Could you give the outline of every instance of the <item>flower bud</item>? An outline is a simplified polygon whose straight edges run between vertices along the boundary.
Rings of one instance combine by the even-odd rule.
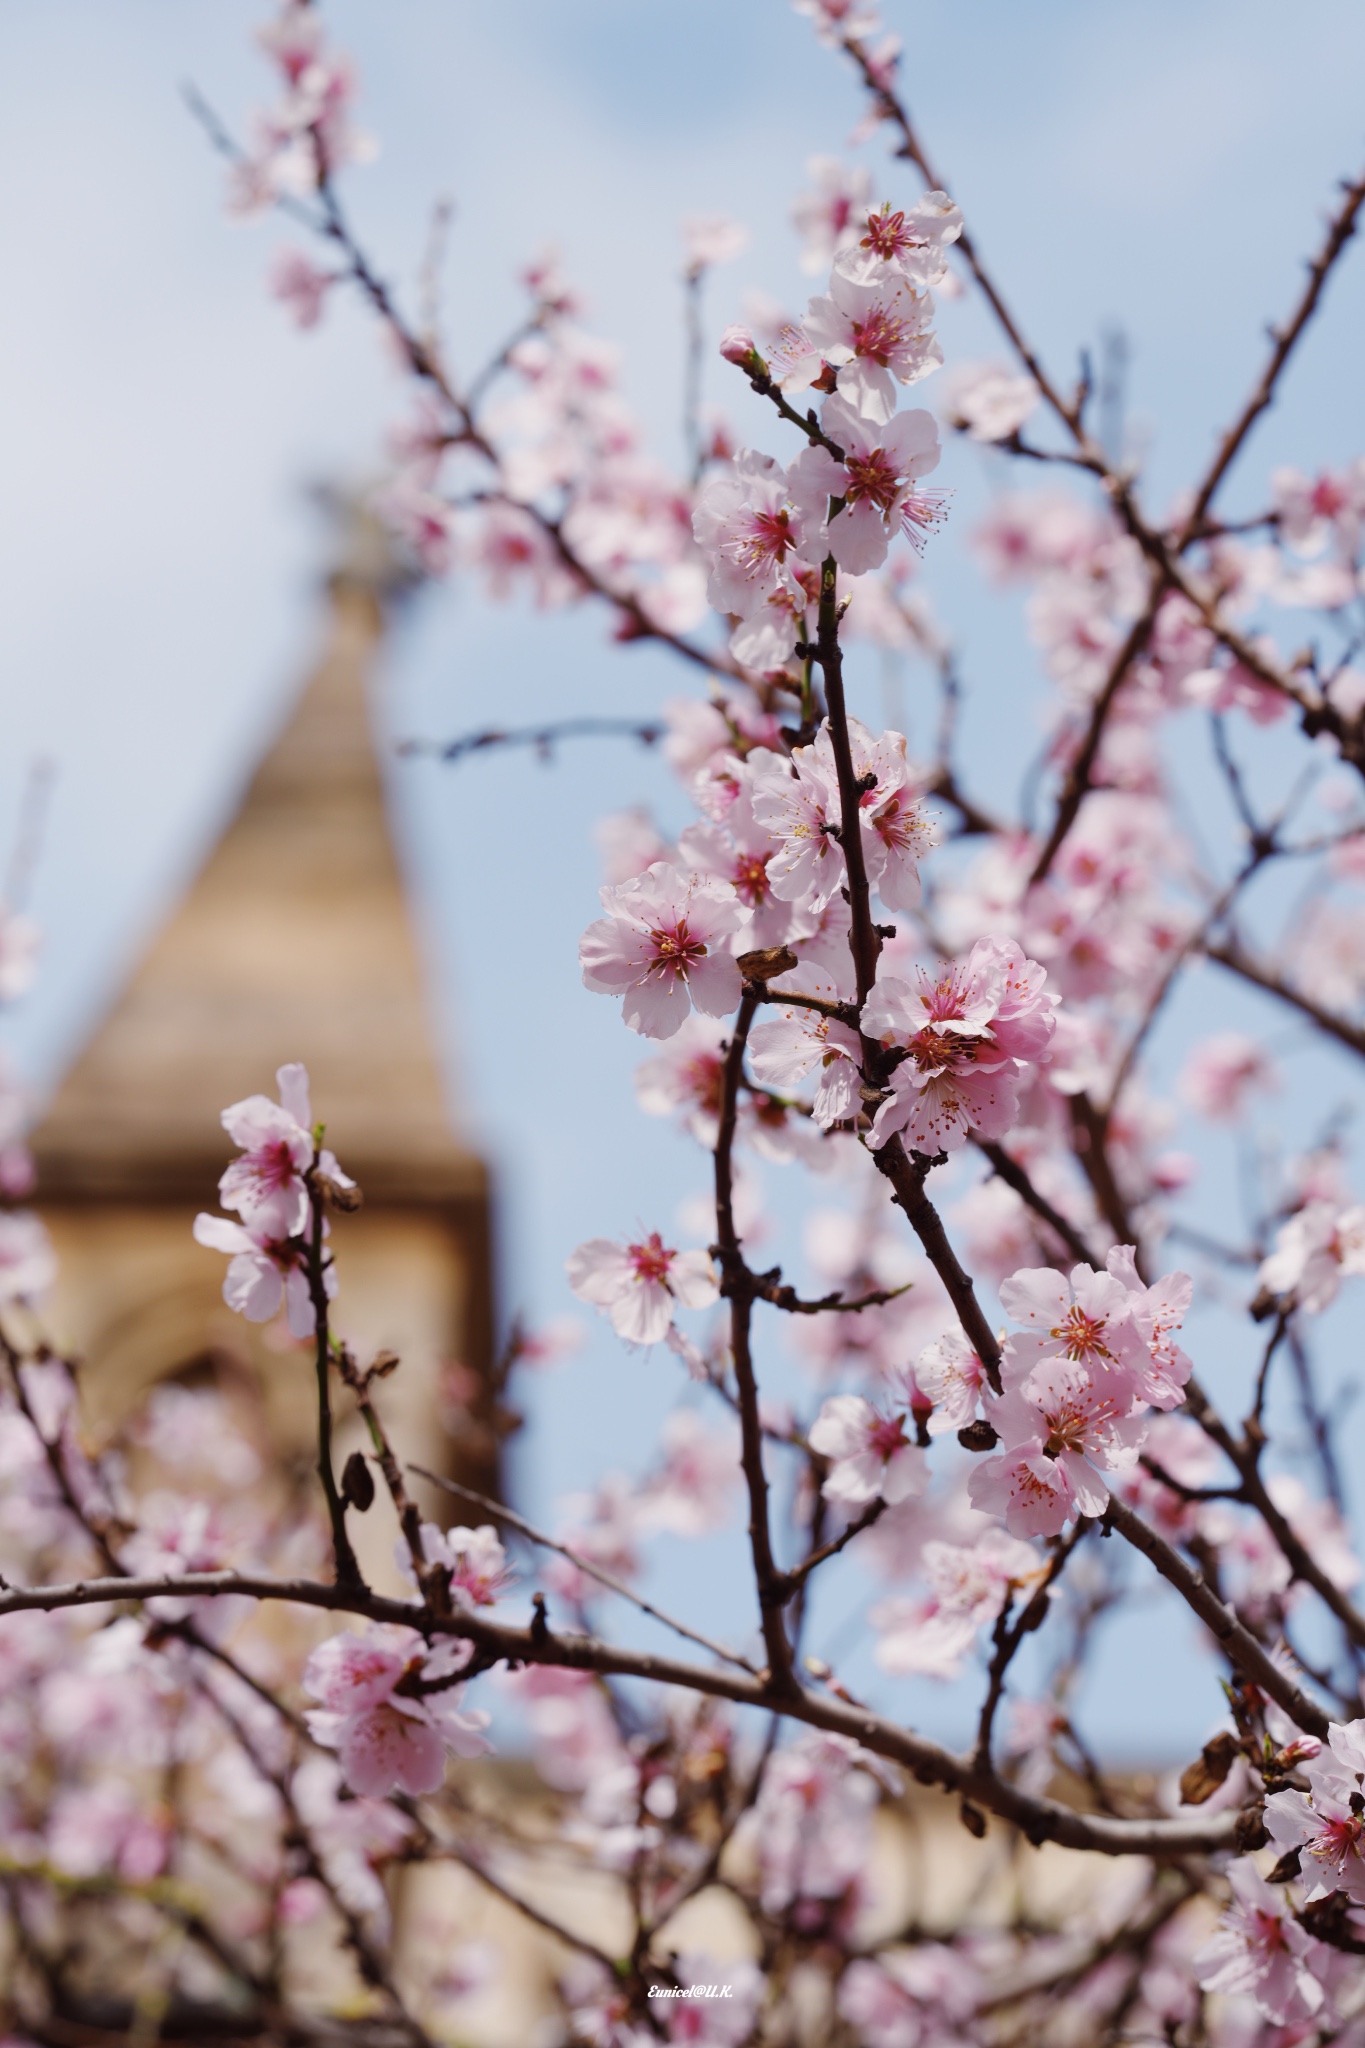
[[[719,351],[723,359],[740,367],[750,369],[763,366],[752,335],[747,328],[737,324],[731,324],[725,329],[720,342]]]

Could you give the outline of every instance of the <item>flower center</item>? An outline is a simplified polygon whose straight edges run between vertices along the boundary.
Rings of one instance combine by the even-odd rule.
[[[703,941],[692,937],[688,930],[686,919],[681,919],[672,930],[654,929],[651,934],[655,950],[655,957],[650,963],[649,971],[667,974],[680,974],[685,980],[690,966],[706,956],[706,947]]]
[[[1051,1337],[1065,1345],[1068,1356],[1079,1361],[1095,1359],[1112,1362],[1113,1354],[1103,1340],[1108,1320],[1091,1318],[1077,1305],[1073,1304],[1059,1324],[1050,1331]]]
[[[857,356],[869,358],[884,367],[905,349],[908,336],[908,324],[884,305],[872,307],[865,321],[852,321],[854,351]]]
[[[773,511],[751,513],[731,545],[738,565],[751,576],[761,573],[773,564],[780,564],[795,545],[789,509],[785,506]]]
[[[863,238],[860,246],[871,251],[882,261],[891,261],[905,249],[925,246],[925,239],[907,230],[904,211],[891,212],[888,206],[883,206],[881,210],[868,216],[868,232]]]
[[[886,1463],[903,1448],[908,1447],[904,1433],[904,1419],[900,1417],[884,1417],[878,1416],[868,1429],[868,1444]]]
[[[846,462],[847,485],[844,493],[847,503],[870,502],[885,515],[893,508],[901,486],[901,478],[886,449],[877,448],[864,455],[849,457]]]
[[[654,1232],[643,1242],[627,1246],[627,1253],[636,1278],[642,1284],[666,1284],[669,1271],[675,1255],[673,1250],[664,1246],[659,1232]]]

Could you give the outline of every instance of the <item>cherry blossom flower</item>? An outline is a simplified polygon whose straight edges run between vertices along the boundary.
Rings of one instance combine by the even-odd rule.
[[[57,1259],[46,1228],[39,1217],[30,1212],[0,1211],[0,1305],[32,1299],[45,1293],[57,1278]]]
[[[1280,1852],[1300,1850],[1300,1874],[1309,1886],[1309,1901],[1342,1891],[1357,1906],[1365,1906],[1365,1731],[1365,1722],[1355,1721],[1348,1724],[1330,1723],[1327,1748],[1299,1765],[1308,1781],[1308,1792],[1291,1789],[1275,1793],[1266,1801],[1265,1822]]]
[[[660,1530],[687,1537],[697,1537],[726,1526],[732,1511],[740,1469],[737,1434],[708,1428],[694,1410],[683,1408],[669,1414],[662,1433],[663,1462],[643,1484],[636,1520],[642,1531]]]
[[[860,1395],[839,1395],[826,1400],[808,1435],[811,1448],[832,1462],[822,1490],[826,1498],[848,1507],[861,1507],[880,1497],[893,1506],[921,1490],[928,1479],[925,1452],[905,1439],[905,1415],[884,1414]]]
[[[724,472],[707,480],[699,494],[693,520],[694,536],[709,565],[707,600],[718,612],[750,617],[780,592],[792,592],[792,564],[806,554],[806,521],[793,496],[786,471],[769,456],[743,448]]]
[[[481,1711],[461,1712],[461,1689],[423,1694],[399,1691],[402,1685],[444,1675],[425,1641],[412,1629],[371,1624],[362,1635],[345,1631],[327,1639],[309,1657],[302,1682],[307,1693],[322,1704],[304,1715],[315,1742],[337,1751],[347,1785],[357,1794],[381,1798],[396,1789],[415,1795],[435,1790],[443,1780],[447,1749],[464,1758],[486,1754],[491,1746],[482,1733],[490,1717]]]
[[[1277,1086],[1274,1067],[1263,1048],[1241,1033],[1224,1031],[1201,1041],[1187,1060],[1179,1085],[1186,1100],[1202,1115],[1214,1120],[1237,1121],[1244,1113],[1250,1097]]]
[[[1004,363],[961,364],[944,383],[943,414],[949,425],[965,432],[977,442],[990,443],[1005,440],[1015,434],[1034,410],[1040,394],[1033,379],[1013,373]]]
[[[631,882],[602,888],[601,899],[608,916],[590,926],[579,943],[584,985],[594,991],[624,996],[623,1015],[628,1027],[650,1038],[671,1038],[694,1007],[709,1016],[725,1016],[740,1000],[740,976],[725,942],[746,923],[747,914],[734,889],[658,861]]]
[[[765,1913],[781,1913],[797,1900],[838,1901],[859,1884],[871,1844],[871,1822],[883,1766],[847,1738],[832,1734],[804,1733],[769,1758],[754,1808],[741,1824],[740,1835],[754,1843],[760,1858],[760,1898]]]
[[[959,1675],[981,1629],[994,1623],[1014,1590],[1033,1587],[1047,1567],[1029,1544],[998,1527],[988,1527],[970,1543],[954,1543],[935,1537],[923,1543],[918,1568],[928,1590],[924,1599],[893,1598],[874,1607],[869,1618],[879,1636],[874,1657],[881,1668],[898,1675],[923,1675],[949,1680]]]
[[[837,272],[858,282],[878,282],[888,272],[899,275],[920,292],[941,284],[947,271],[946,247],[960,237],[963,224],[961,212],[945,193],[935,190],[926,193],[912,208],[894,211],[888,203],[864,215],[858,225],[861,232],[835,259]]]
[[[853,409],[869,421],[883,425],[891,420],[897,404],[896,384],[912,384],[933,371],[942,363],[942,351],[932,329],[932,301],[902,277],[890,272],[873,281],[859,284],[835,268],[827,295],[811,300],[802,325],[810,350],[836,369],[836,387]],[[802,361],[791,373],[792,389],[813,381]]]
[[[328,291],[338,281],[338,275],[318,268],[301,251],[286,249],[278,253],[271,266],[269,284],[271,295],[286,306],[301,331],[318,326]]]
[[[1055,1025],[1055,997],[1044,991],[1045,971],[1009,939],[994,937],[977,942],[966,961],[943,967],[935,980],[921,969],[915,988],[894,974],[880,974],[864,1010],[863,1029],[887,1048],[904,1052],[873,1125],[871,1143],[878,1148],[899,1132],[913,1149],[931,1155],[960,1148],[971,1128],[988,1138],[1004,1137],[1016,1117],[1019,1077],[1045,1056]]]
[[[1067,1279],[1052,1268],[1022,1270],[1000,1284],[1000,1298],[1008,1316],[1025,1328],[1008,1339],[1009,1357],[1020,1378],[1041,1362],[1060,1359],[1077,1365],[1098,1378],[1111,1378],[1131,1391],[1147,1362],[1146,1346],[1134,1320],[1134,1301],[1131,1289],[1114,1272],[1097,1273],[1087,1266],[1076,1265]]]
[[[862,39],[876,33],[882,25],[879,12],[865,0],[793,0],[795,11],[811,20],[820,41],[829,45]]]
[[[933,1406],[926,1425],[931,1436],[957,1430],[973,1419],[984,1378],[984,1368],[978,1355],[959,1330],[948,1330],[921,1351],[915,1365],[915,1378],[920,1391]]]
[[[14,1002],[27,993],[35,978],[41,934],[38,926],[30,917],[12,910],[0,900],[0,1005]]]
[[[860,2048],[933,2048],[967,2038],[960,2030],[970,2018],[979,1996],[975,1970],[960,1948],[922,1940],[913,1949],[882,1949],[875,1958],[855,1957],[840,1979],[837,2004],[839,2015],[855,2027]]]
[[[748,327],[737,323],[730,323],[723,331],[718,350],[723,359],[738,367],[751,367],[758,352],[752,333]]]
[[[1181,1327],[1193,1299],[1193,1281],[1189,1275],[1179,1271],[1164,1276],[1148,1288],[1137,1276],[1134,1246],[1112,1247],[1106,1256],[1107,1271],[1121,1282],[1128,1294],[1133,1325],[1147,1346],[1149,1363],[1141,1369],[1137,1389],[1139,1399],[1167,1411],[1182,1404],[1193,1363],[1183,1349],[1172,1341],[1173,1333]]]
[[[1339,1206],[1333,1202],[1316,1200],[1309,1202],[1279,1229],[1272,1253],[1263,1261],[1258,1274],[1260,1286],[1276,1297],[1292,1297],[1300,1308],[1309,1313],[1319,1313],[1335,1300],[1343,1277],[1365,1273],[1365,1205]]]
[[[222,1296],[229,1307],[253,1322],[269,1322],[284,1305],[290,1334],[301,1340],[315,1334],[316,1320],[307,1269],[305,1247],[299,1238],[273,1238],[261,1229],[202,1212],[194,1219],[193,1236],[200,1245],[230,1255]],[[328,1258],[323,1267],[324,1288],[330,1299],[337,1293],[335,1267]]]
[[[789,472],[791,493],[812,527],[823,532],[820,551],[827,549],[850,575],[861,575],[881,566],[898,531],[919,547],[925,531],[941,517],[941,498],[918,490],[918,480],[937,466],[940,453],[937,428],[932,415],[921,408],[897,414],[882,426],[870,422],[838,393],[826,401],[821,412],[822,431],[844,450],[841,462],[822,445],[811,443],[796,459]],[[828,508],[831,500],[843,500],[840,509],[829,517]]]
[[[709,1307],[719,1296],[710,1257],[703,1251],[682,1252],[666,1247],[657,1231],[640,1241],[622,1245],[606,1239],[592,1239],[579,1246],[567,1262],[570,1286],[578,1297],[605,1310],[617,1334],[630,1343],[647,1346],[662,1340],[671,1323],[675,1305],[691,1308]]]
[[[699,275],[704,269],[732,261],[744,252],[750,241],[749,232],[743,225],[723,215],[689,216],[683,223],[682,232],[688,272],[692,276]]]
[[[811,1113],[821,1130],[852,1117],[857,1111],[861,1051],[856,1029],[798,1005],[777,1009],[751,1028],[748,1044],[752,1076],[764,1086],[786,1093],[801,1086],[815,1073],[818,1081]],[[813,986],[806,993],[826,994],[823,987]]]
[[[778,844],[767,869],[775,897],[822,913],[842,886],[846,870],[839,835],[843,823],[832,742],[825,724],[810,747],[794,748],[789,763],[773,755],[752,758],[752,818]],[[907,760],[905,738],[891,731],[874,740],[857,719],[848,721],[855,776],[864,783],[859,800],[859,824],[868,874],[888,908],[912,909],[920,898],[919,865],[936,842],[936,827],[921,802],[920,779]]]
[[[441,578],[449,571],[453,558],[454,514],[450,504],[422,483],[418,474],[408,470],[373,495],[374,510],[387,527],[410,548],[423,574]],[[528,543],[528,553],[534,553],[534,543]]]
[[[1240,1858],[1228,1871],[1234,1899],[1216,1934],[1191,1960],[1199,1982],[1207,1992],[1251,1995],[1263,2016],[1281,2026],[1310,2020],[1323,2009],[1326,1997],[1321,1980],[1328,1950],[1298,1924],[1283,1892],[1271,1889],[1248,1858]]]
[[[840,159],[825,155],[810,156],[806,168],[815,188],[799,195],[792,207],[792,222],[804,241],[799,263],[803,271],[815,275],[828,268],[836,256],[857,245],[871,195],[871,176],[865,167],[845,165]]]
[[[243,1156],[227,1167],[218,1184],[223,1207],[236,1210],[252,1230],[280,1240],[299,1236],[306,1227],[311,1202],[304,1176],[313,1164],[315,1150],[307,1072],[303,1066],[294,1062],[278,1069],[279,1104],[260,1094],[245,1099],[222,1111],[222,1122],[233,1142],[243,1149]],[[337,1170],[323,1163],[331,1158],[324,1153],[319,1162],[329,1174]]]
[[[508,1560],[504,1546],[491,1524],[472,1529],[458,1525],[443,1533],[432,1524],[422,1524],[423,1550],[427,1560],[445,1567],[450,1575],[451,1596],[468,1607],[494,1606],[516,1581],[517,1573]],[[401,1564],[407,1547],[403,1544],[399,1554]]]

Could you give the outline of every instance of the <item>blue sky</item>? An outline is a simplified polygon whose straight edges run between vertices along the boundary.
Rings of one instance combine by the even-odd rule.
[[[6,1033],[35,1083],[50,1085],[219,825],[308,654],[323,541],[305,495],[317,479],[364,479],[403,395],[358,310],[334,308],[320,334],[298,337],[266,296],[262,274],[286,232],[223,219],[220,171],[178,97],[190,78],[237,124],[269,83],[248,39],[258,5],[11,0],[0,89],[0,395],[0,677],[7,741],[0,763],[0,844],[15,818],[28,762],[48,754],[59,770],[33,906],[48,932],[43,981]],[[1351,0],[1305,0],[1290,24],[1269,0],[1051,0],[891,1],[887,16],[907,44],[906,82],[932,151],[1047,357],[1064,378],[1109,323],[1132,339],[1131,411],[1158,504],[1193,473],[1261,355],[1263,324],[1288,302],[1333,181],[1365,148],[1359,102],[1365,15]],[[356,220],[389,275],[411,282],[436,194],[456,200],[448,286],[456,361],[471,366],[516,313],[515,270],[548,242],[586,293],[589,325],[625,343],[627,390],[661,456],[677,456],[680,370],[677,222],[688,212],[731,212],[753,230],[752,254],[714,279],[707,315],[718,328],[751,282],[792,303],[806,290],[786,216],[810,153],[841,151],[860,111],[848,74],[780,0],[662,6],[643,0],[406,0],[383,8],[341,0],[327,11],[366,79],[363,113],[384,151],[351,185]],[[628,1047],[612,1006],[578,988],[575,939],[595,908],[594,816],[640,799],[681,823],[678,795],[649,758],[614,744],[573,755],[573,774],[514,758],[394,768],[395,801],[448,1026],[453,1093],[500,1177],[505,1300],[542,1316],[567,1307],[562,1259],[581,1237],[671,1219],[707,1163],[633,1106]],[[650,712],[689,681],[655,653],[610,648],[596,620],[498,612],[467,588],[431,594],[402,629],[389,680],[392,730],[442,734],[560,711]],[[981,589],[961,537],[996,476],[991,459],[962,448],[944,466],[956,507],[924,582],[959,641],[977,700],[964,729],[982,790],[1003,796],[1034,738],[1034,669],[1014,605]],[[666,1366],[626,1358],[603,1333],[578,1362],[541,1382],[541,1414],[522,1454],[523,1501],[541,1500],[632,1454],[676,1389]],[[1251,504],[1268,467],[1353,455],[1365,439],[1357,381],[1365,267],[1348,264],[1228,502]],[[1096,1723],[1128,1752],[1199,1736],[1164,1691],[1131,1684],[1121,1668],[1094,1695]],[[940,324],[949,359],[996,352],[980,310],[948,306]],[[523,928],[528,904],[538,938],[510,987],[502,971],[508,911]],[[876,138],[862,150],[889,196],[911,192]],[[1193,999],[1206,1019],[1250,1015],[1210,981]],[[706,1597],[737,1628],[718,1554],[707,1553]],[[709,393],[760,432],[713,363]],[[865,664],[855,687],[878,716],[877,670]],[[691,1554],[660,1575],[679,1599]],[[912,731],[924,686],[907,678]],[[496,961],[504,1002],[482,992]]]

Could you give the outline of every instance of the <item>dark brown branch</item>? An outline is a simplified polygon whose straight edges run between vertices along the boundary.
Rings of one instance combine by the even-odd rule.
[[[310,1203],[310,1233],[307,1250],[307,1279],[315,1320],[315,1364],[318,1405],[318,1471],[327,1505],[333,1544],[335,1574],[339,1584],[360,1585],[363,1579],[345,1525],[345,1506],[338,1491],[332,1460],[332,1419],[330,1397],[331,1346],[328,1299],[325,1282],[324,1203],[317,1179],[318,1159],[316,1155],[307,1177]]]
[[[721,1104],[715,1153],[716,1251],[722,1274],[722,1291],[730,1301],[731,1346],[741,1428],[742,1464],[749,1501],[749,1538],[770,1678],[774,1690],[784,1694],[795,1686],[791,1646],[786,1633],[780,1577],[774,1558],[768,1508],[768,1485],[763,1458],[763,1436],[751,1347],[753,1277],[744,1258],[733,1215],[733,1152],[740,1081],[748,1035],[757,1007],[757,991],[746,987],[725,1058]]]
[[[1206,943],[1202,949],[1205,955],[1242,979],[1274,996],[1307,1018],[1326,1034],[1355,1053],[1365,1055],[1365,1029],[1336,1015],[1287,983],[1247,951],[1235,935],[1225,939]]]
[[[1365,200],[1365,173],[1353,183],[1342,182],[1343,200],[1329,222],[1324,244],[1308,266],[1308,279],[1298,303],[1288,320],[1273,333],[1273,347],[1264,369],[1237,419],[1225,432],[1213,462],[1197,492],[1186,518],[1180,545],[1203,528],[1215,494],[1259,417],[1273,403],[1277,383],[1300,337],[1316,311],[1329,274],[1356,231],[1358,217]]]
[[[414,1464],[409,1469],[436,1487],[463,1500],[518,1532],[528,1541],[562,1556],[576,1568],[672,1631],[721,1659],[751,1673],[756,1669],[749,1661],[654,1606],[628,1586],[566,1545],[540,1531],[512,1510],[454,1481]]]
[[[976,1299],[973,1283],[956,1257],[938,1213],[924,1191],[924,1184],[931,1162],[917,1154],[907,1154],[898,1134],[873,1154],[874,1162],[893,1187],[893,1200],[903,1210],[947,1292],[966,1336],[981,1360],[994,1391],[1000,1393],[1000,1345]]]
[[[453,764],[477,752],[498,748],[527,746],[546,753],[563,740],[574,738],[625,737],[647,746],[655,745],[663,733],[662,725],[623,718],[585,716],[555,721],[541,726],[506,729],[493,728],[467,734],[447,742],[411,739],[398,743],[395,751],[403,757],[428,756]]]
[[[1216,1638],[1232,1665],[1264,1693],[1277,1702],[1302,1731],[1326,1741],[1330,1722],[1325,1712],[1295,1685],[1289,1676],[1208,1585],[1206,1579],[1117,1495],[1111,1496],[1104,1520],[1149,1560]]]
[[[859,1012],[873,986],[881,943],[873,921],[860,821],[862,791],[854,772],[843,681],[837,594],[837,566],[831,554],[822,563],[817,652],[824,681],[830,738],[836,765],[840,806],[840,844],[844,854],[851,914],[850,943],[856,975],[856,998]]]
[[[826,1542],[809,1553],[800,1564],[782,1576],[785,1598],[791,1598],[801,1588],[816,1569],[831,1558],[839,1554],[860,1534],[875,1523],[884,1512],[887,1504],[884,1499],[878,1498],[869,1504],[843,1531],[839,1536]]]
[[[862,1708],[798,1686],[779,1694],[768,1679],[714,1666],[695,1666],[647,1653],[618,1648],[585,1635],[563,1635],[497,1623],[474,1613],[435,1617],[416,1602],[394,1600],[363,1588],[227,1572],[138,1580],[107,1580],[0,1592],[0,1614],[102,1604],[160,1596],[221,1597],[237,1594],[392,1622],[474,1642],[490,1662],[546,1665],[642,1679],[780,1713],[809,1725],[845,1735],[912,1772],[920,1782],[966,1796],[1022,1830],[1029,1839],[1110,1854],[1144,1854],[1164,1858],[1210,1852],[1231,1844],[1232,1816],[1215,1816],[1209,1824],[1165,1819],[1122,1821],[1079,1813],[1057,1801],[1034,1797],[977,1770],[974,1763]]]
[[[992,1167],[996,1175],[1017,1193],[1025,1203],[1079,1261],[1097,1270],[1102,1270],[1102,1264],[1078,1230],[1038,1190],[1025,1170],[999,1143],[974,1137],[973,1142]]]

